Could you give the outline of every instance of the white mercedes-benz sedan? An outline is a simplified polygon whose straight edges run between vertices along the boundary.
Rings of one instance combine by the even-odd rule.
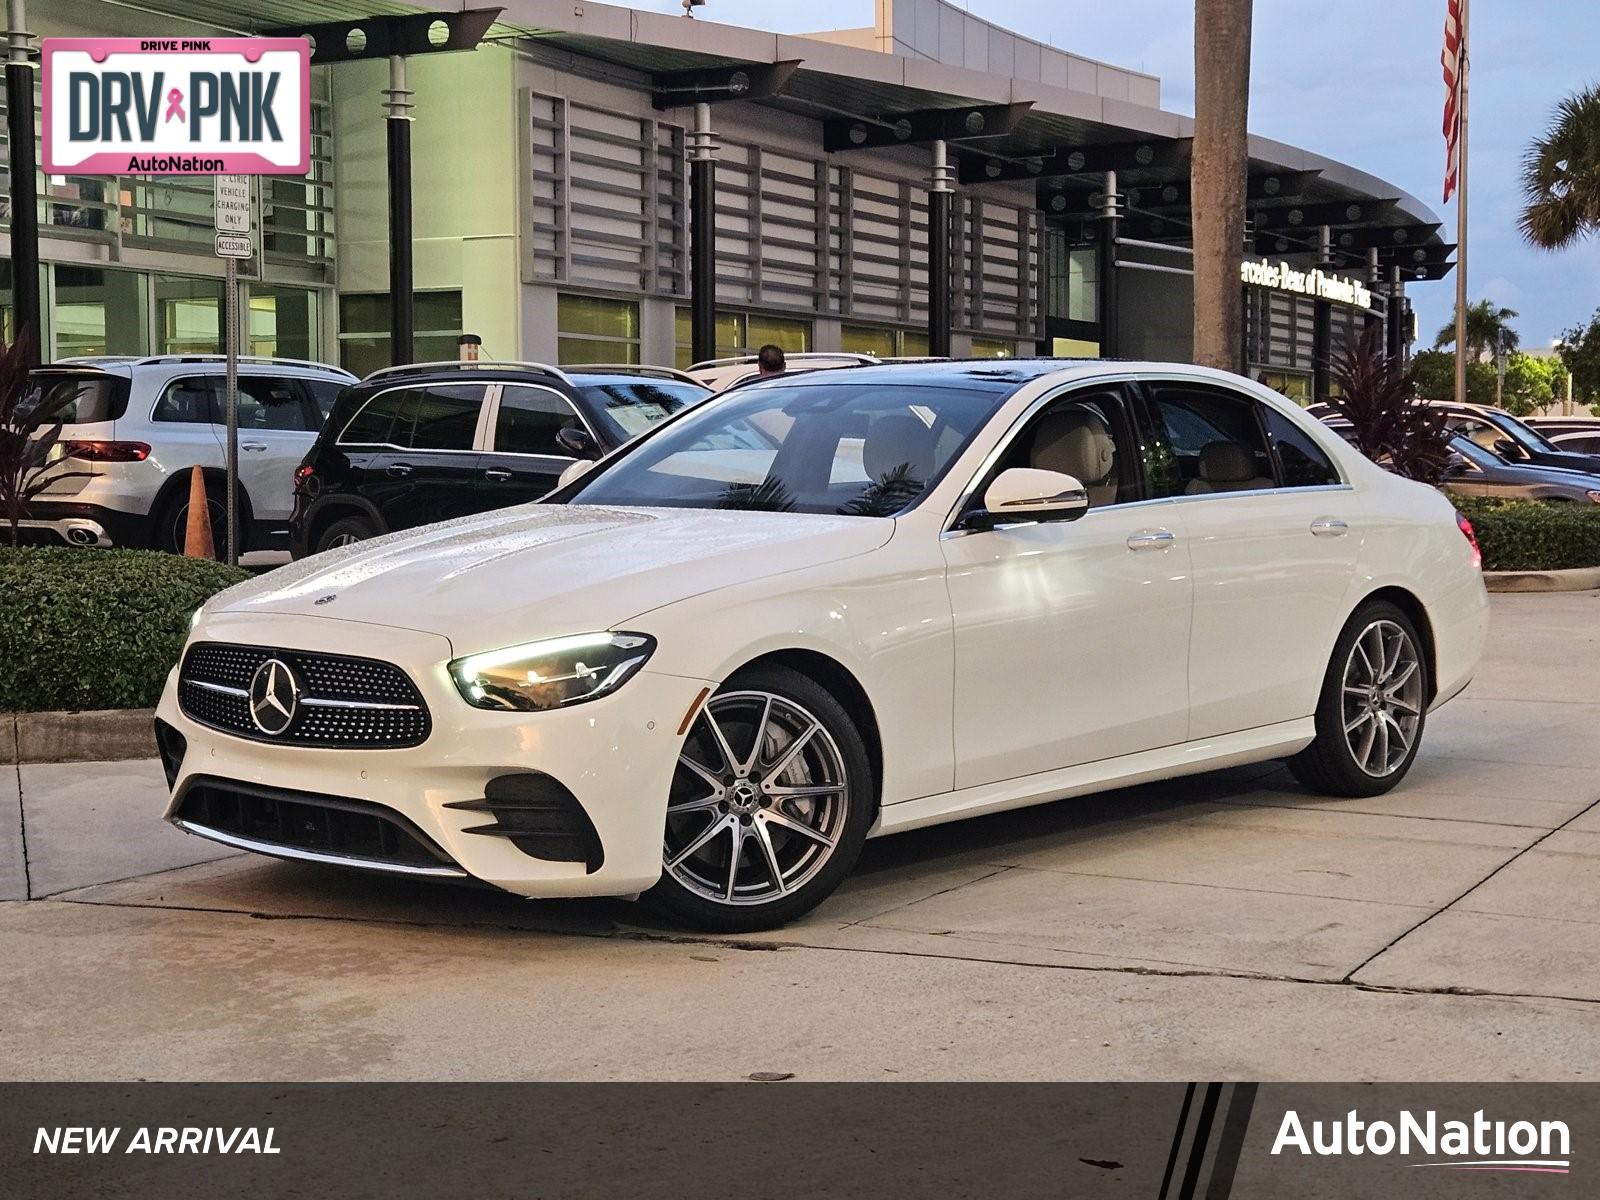
[[[1487,603],[1473,534],[1439,492],[1384,472],[1278,394],[1232,375],[1182,365],[992,360],[865,367],[764,380],[682,413],[536,503],[392,535],[313,557],[218,595],[203,607],[158,709],[157,733],[173,792],[168,819],[191,833],[264,854],[422,877],[473,879],[529,897],[641,894],[672,920],[721,932],[771,927],[809,910],[841,883],[868,837],[1228,765],[1282,758],[1312,791],[1355,797],[1394,788],[1415,760],[1429,713],[1468,684],[1486,637]]]

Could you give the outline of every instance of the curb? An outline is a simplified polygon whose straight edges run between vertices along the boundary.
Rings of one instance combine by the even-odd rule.
[[[154,709],[71,711],[9,714],[0,719],[0,764],[52,763],[119,760],[155,757],[156,751],[152,726]]]
[[[1485,586],[1489,592],[1546,593],[1584,591],[1600,589],[1600,567],[1542,571],[1497,571],[1484,573]]]

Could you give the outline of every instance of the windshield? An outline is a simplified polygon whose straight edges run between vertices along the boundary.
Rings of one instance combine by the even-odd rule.
[[[590,403],[594,412],[617,442],[626,442],[640,435],[681,409],[708,397],[712,393],[697,385],[678,381],[641,378],[635,380],[580,386],[579,391]]]
[[[1509,413],[1496,413],[1493,421],[1516,442],[1526,449],[1542,452],[1548,452],[1560,449],[1540,434]]]
[[[869,382],[827,382],[816,372],[809,378],[767,382],[725,395],[677,421],[610,466],[583,480],[571,503],[735,509],[890,517],[919,500],[1000,404],[1010,389]]]

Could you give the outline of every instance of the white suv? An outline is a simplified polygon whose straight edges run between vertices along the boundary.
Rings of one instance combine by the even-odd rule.
[[[64,475],[31,504],[23,526],[77,545],[154,547],[182,552],[193,466],[205,471],[214,535],[220,548],[225,539],[225,483],[226,457],[225,362],[221,356],[70,358],[36,370],[31,377],[40,390],[58,384],[73,390],[74,398],[63,413],[60,454]],[[285,548],[293,500],[293,470],[310,448],[337,394],[356,378],[340,368],[299,360],[241,357],[239,361],[239,445],[241,546],[248,549]]]

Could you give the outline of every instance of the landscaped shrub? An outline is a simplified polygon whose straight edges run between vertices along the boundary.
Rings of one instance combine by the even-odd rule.
[[[149,707],[157,702],[166,676],[180,654],[193,611],[212,594],[250,577],[248,572],[219,563],[155,551],[58,547],[0,548],[0,712]]]
[[[1600,505],[1581,503],[1452,497],[1458,507],[1470,519],[1480,545],[1486,570],[1553,570],[1600,566]]]

